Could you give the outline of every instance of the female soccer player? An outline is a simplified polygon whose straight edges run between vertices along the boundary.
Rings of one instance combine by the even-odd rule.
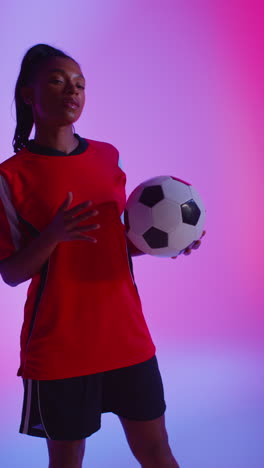
[[[24,310],[24,320],[21,333],[21,360],[17,375],[23,377],[24,397],[19,433],[46,438],[49,455],[49,468],[81,468],[84,454],[86,438],[100,429],[102,412],[113,412],[119,417],[132,452],[143,468],[174,468],[179,467],[169,447],[164,415],[166,405],[154,345],[144,318],[133,274],[131,255],[142,254],[127,240],[121,217],[125,206],[125,174],[119,166],[118,150],[110,144],[83,138],[73,132],[73,123],[79,119],[85,103],[85,79],[78,63],[65,53],[48,45],[38,44],[28,50],[23,59],[15,91],[17,123],[13,143],[15,154],[0,165],[0,270],[3,280],[12,287],[31,279]],[[35,138],[28,140],[34,124]],[[199,240],[192,248],[200,247]]]

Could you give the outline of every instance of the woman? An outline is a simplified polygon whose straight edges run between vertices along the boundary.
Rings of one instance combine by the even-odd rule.
[[[81,468],[84,454],[85,439],[100,428],[101,412],[112,412],[118,415],[133,453],[143,468],[174,468],[178,465],[170,450],[164,419],[165,405],[162,382],[153,343],[143,315],[132,269],[131,255],[142,254],[126,238],[121,218],[125,204],[125,173],[120,169],[118,151],[112,145],[83,138],[73,132],[73,123],[79,119],[85,103],[85,79],[78,63],[62,51],[45,44],[38,44],[27,51],[23,58],[15,92],[17,123],[13,143],[16,154],[0,164],[0,271],[6,284],[15,286],[31,278],[26,301],[21,336],[21,362],[17,374],[23,378],[24,394],[20,433],[46,438],[50,460],[49,468]],[[34,124],[35,138],[28,140]],[[199,247],[200,240],[193,247]]]

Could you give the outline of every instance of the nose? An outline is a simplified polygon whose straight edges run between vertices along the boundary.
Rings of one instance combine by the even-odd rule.
[[[73,84],[75,83],[69,82],[68,82],[65,87],[65,91],[68,93],[73,94],[77,94],[79,93],[79,89],[78,89],[77,85]]]

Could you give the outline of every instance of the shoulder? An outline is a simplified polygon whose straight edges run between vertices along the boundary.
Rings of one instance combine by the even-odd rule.
[[[94,140],[86,138],[85,139],[89,144],[92,147],[100,151],[106,152],[110,154],[116,155],[117,157],[119,156],[119,152],[117,148],[112,144],[107,142]]]
[[[89,144],[92,147],[96,150],[101,152],[107,155],[111,156],[115,158],[117,164],[118,164],[120,159],[119,156],[119,152],[117,148],[111,143],[109,143],[105,141],[92,140],[89,138],[84,138]]]
[[[24,148],[17,153],[9,157],[1,162],[0,160],[0,172],[4,173],[6,172],[7,173],[15,171],[21,163],[23,159],[23,156],[25,156],[26,151]]]

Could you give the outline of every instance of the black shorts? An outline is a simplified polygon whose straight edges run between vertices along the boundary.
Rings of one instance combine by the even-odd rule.
[[[101,428],[101,413],[111,412],[127,419],[143,421],[155,419],[163,415],[166,408],[163,385],[156,356],[144,362],[127,367],[85,376],[53,380],[39,380],[23,379],[24,389],[24,396],[21,423],[19,433],[56,440],[76,440],[86,438]]]

